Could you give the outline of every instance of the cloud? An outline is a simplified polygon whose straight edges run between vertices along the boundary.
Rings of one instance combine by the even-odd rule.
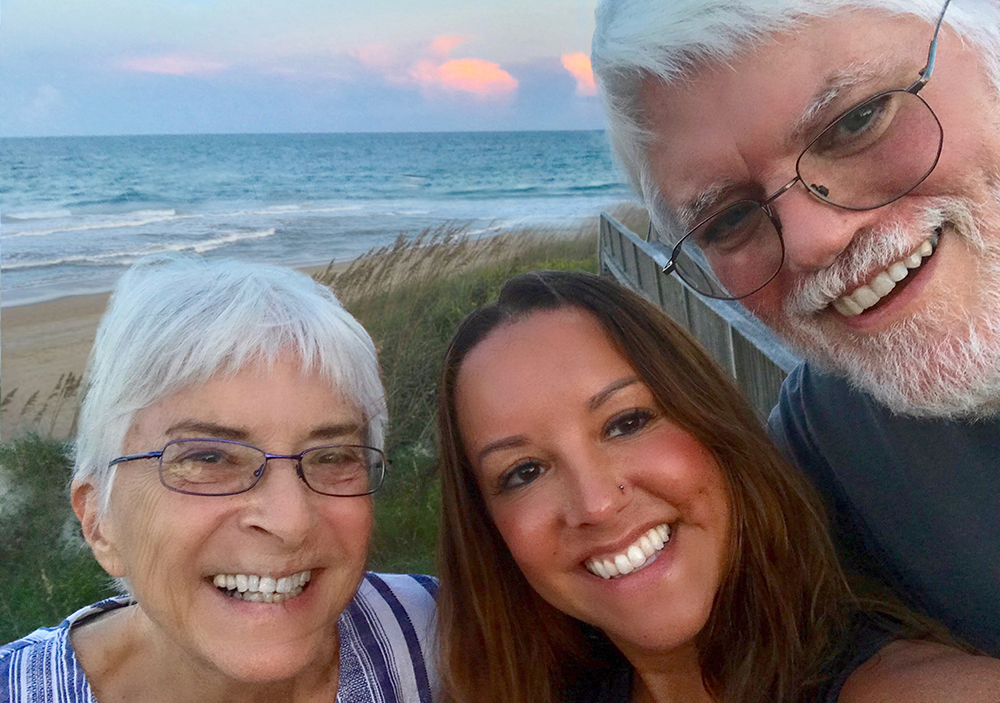
[[[53,86],[47,84],[39,87],[29,102],[23,107],[20,118],[24,122],[30,124],[49,121],[64,104],[63,98],[59,90]]]
[[[586,53],[580,52],[574,52],[576,53],[564,54],[560,57],[563,66],[569,73],[573,75],[577,82],[576,94],[584,96],[595,96],[597,91],[590,60]]]
[[[362,46],[352,50],[349,54],[364,66],[377,69],[387,69],[392,67],[398,60],[396,53],[387,43],[376,43]]]
[[[189,56],[175,54],[167,55],[134,57],[124,60],[120,65],[123,69],[134,72],[181,76],[211,74],[220,72],[230,67],[226,64],[221,62]]]
[[[477,59],[466,58],[452,60],[440,65],[427,61],[419,61],[411,68],[410,77],[423,87],[436,88],[452,92],[468,92],[484,98],[508,96],[517,90],[518,81],[495,63]]]
[[[440,56],[449,56],[454,49],[467,41],[467,37],[460,35],[440,35],[433,40],[430,46],[431,53]]]

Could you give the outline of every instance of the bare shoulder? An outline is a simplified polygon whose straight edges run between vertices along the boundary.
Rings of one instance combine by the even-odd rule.
[[[856,670],[848,679],[837,703],[885,703],[903,701],[910,703],[1000,703],[1000,660],[984,656],[976,656],[942,645],[910,640],[901,640],[889,644]]]

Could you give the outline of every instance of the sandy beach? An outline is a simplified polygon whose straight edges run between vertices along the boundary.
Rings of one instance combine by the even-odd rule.
[[[106,307],[110,293],[64,297],[50,301],[0,309],[0,397],[5,399],[13,392],[0,418],[0,439],[6,440],[23,431],[36,428],[34,419],[63,376],[71,373],[78,378],[83,374],[99,321]],[[51,411],[58,401],[53,398],[37,429],[58,437],[67,437],[75,411],[75,402],[67,402],[54,417]],[[327,269],[324,265],[302,268],[309,275]],[[35,401],[25,411],[25,405],[37,391]],[[335,265],[336,269],[347,268],[349,261]]]
[[[109,295],[105,293],[70,297],[29,305],[3,308],[0,312],[0,388],[4,397],[14,392],[0,422],[0,438],[7,439],[19,429],[30,427],[34,413],[31,408],[22,413],[25,403],[37,390],[40,400],[36,400],[38,409],[55,387],[61,375],[69,373],[79,376],[83,373],[99,320],[105,309]],[[62,411],[63,418],[57,418],[57,437],[65,431],[72,419],[73,409]]]

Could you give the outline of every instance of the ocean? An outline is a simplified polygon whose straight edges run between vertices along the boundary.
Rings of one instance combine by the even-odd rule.
[[[393,241],[401,232],[412,235],[447,222],[462,225],[473,238],[513,228],[575,225],[632,196],[613,164],[604,132],[567,132],[241,135],[185,135],[0,139],[0,305],[21,305],[76,294],[108,291],[125,268],[142,255],[169,250],[300,265],[342,261]]]

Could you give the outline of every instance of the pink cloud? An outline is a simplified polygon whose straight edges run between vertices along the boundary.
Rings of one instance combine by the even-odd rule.
[[[448,56],[456,48],[467,41],[467,37],[460,35],[442,35],[435,38],[430,45],[430,51],[434,54],[440,56]]]
[[[154,56],[135,57],[125,60],[119,65],[126,70],[137,72],[179,76],[198,75],[217,73],[228,68],[227,64],[221,62],[181,55],[162,55]]]
[[[420,84],[426,87],[438,88],[450,91],[468,92],[481,97],[502,97],[513,93],[518,87],[518,81],[507,72],[500,68],[498,64],[478,59],[467,58],[452,60],[440,65],[427,61],[421,61],[414,65],[409,75]]]
[[[561,56],[561,61],[564,68],[573,75],[577,83],[576,94],[586,96],[592,96],[596,95],[597,91],[590,60],[588,56],[582,52],[574,52],[576,53],[565,54]]]

